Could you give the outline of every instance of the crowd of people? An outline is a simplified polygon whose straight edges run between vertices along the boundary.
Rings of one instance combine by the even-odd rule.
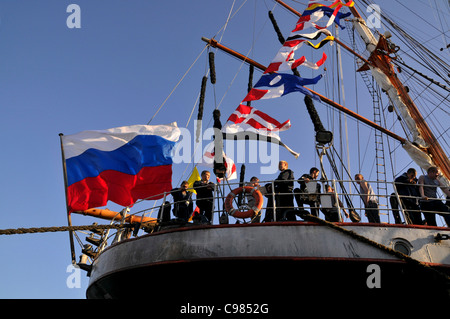
[[[280,161],[278,166],[280,173],[273,183],[268,183],[261,187],[258,177],[252,177],[247,185],[258,189],[266,198],[265,214],[263,222],[282,221],[294,221],[308,213],[317,217],[322,211],[326,221],[337,222],[343,221],[341,212],[354,223],[362,220],[353,208],[345,207],[339,199],[331,185],[324,184],[325,191],[323,194],[321,188],[324,181],[319,179],[320,169],[313,167],[296,181],[293,170],[289,169],[287,161]],[[397,192],[392,193],[389,199],[395,223],[403,224],[400,213],[404,216],[404,223],[410,224],[436,226],[436,214],[440,214],[444,219],[448,227],[450,227],[450,201],[444,202],[437,196],[437,187],[450,199],[450,190],[439,181],[439,170],[435,167],[430,167],[425,174],[417,178],[417,171],[413,168],[408,169],[405,173],[397,177],[393,182]],[[191,185],[196,192],[196,211],[193,207],[193,194],[189,189],[189,182],[183,181],[179,187],[171,191],[174,200],[173,213],[177,218],[186,221],[192,219],[197,222],[206,223],[212,221],[213,213],[214,183],[209,181],[211,175],[209,171],[202,171],[200,180]],[[362,174],[355,174],[354,179],[359,186],[359,195],[364,205],[365,215],[369,223],[380,223],[379,201],[372,187],[364,178]],[[252,218],[252,222],[261,222],[261,212],[257,212]],[[252,202],[251,196],[247,196],[246,202]],[[309,206],[309,211],[305,210],[305,205]]]

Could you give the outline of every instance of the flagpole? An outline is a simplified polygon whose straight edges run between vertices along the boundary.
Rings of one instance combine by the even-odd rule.
[[[71,215],[69,211],[68,198],[68,187],[67,174],[66,163],[65,159],[63,143],[62,138],[64,134],[60,133],[59,135],[60,139],[61,150],[64,180],[65,195],[66,201],[66,209],[67,213],[68,225],[70,227],[72,227]],[[69,238],[70,242],[71,254],[72,264],[76,264],[75,250],[74,246],[73,231],[69,229]]]

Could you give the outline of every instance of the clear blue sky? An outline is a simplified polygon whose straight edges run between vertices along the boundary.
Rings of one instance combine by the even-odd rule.
[[[205,44],[199,38],[214,36],[224,24],[233,1],[229,0],[156,1],[136,0],[131,1],[113,0],[104,1],[78,0],[69,1],[55,0],[0,0],[0,128],[3,138],[1,157],[0,199],[2,216],[0,228],[63,226],[67,224],[59,133],[71,134],[90,129],[101,129],[134,124],[146,124],[202,50]],[[69,235],[64,232],[39,234],[0,236],[0,298],[84,298],[89,279],[82,273],[81,288],[69,289],[66,284],[67,274],[66,269],[70,264]],[[255,48],[249,56],[267,66],[280,47],[266,13],[275,6],[271,0],[249,0],[228,25],[222,42],[245,54],[255,42]],[[298,161],[284,150],[280,150],[280,159],[288,159],[297,177],[319,163],[314,155],[312,126],[303,106],[303,96],[276,101],[276,109],[267,103],[253,104],[281,121],[291,119],[293,132],[280,135],[287,145],[303,153]],[[243,67],[229,91],[228,86],[241,66],[240,62],[222,53],[216,53],[217,83],[215,89],[208,83],[204,117],[208,125],[214,107],[227,94],[220,106],[223,124],[244,97],[247,89],[247,65]],[[196,100],[207,64],[207,56],[205,52],[151,123],[164,124],[176,121],[180,127],[185,127],[192,108],[197,106]],[[298,19],[278,6],[274,12],[284,35],[288,34]],[[81,9],[81,29],[69,29],[66,24],[67,5],[77,3]],[[410,22],[417,18],[395,2],[379,1],[382,10],[387,8]],[[188,179],[192,164],[182,176],[186,164],[174,167],[174,187],[181,179]],[[247,177],[258,175],[261,180],[274,178],[277,174],[260,176],[257,164],[247,165]],[[74,215],[74,225],[92,224],[92,220]],[[418,12],[425,12],[417,1],[402,1]],[[306,1],[288,2],[302,12]],[[310,131],[299,144],[300,127],[305,127]],[[443,2],[440,7],[447,11],[441,18],[448,19],[448,5]],[[372,161],[368,160],[365,167],[372,176]],[[242,0],[235,3],[233,12],[242,4]],[[254,82],[262,74],[255,71]],[[187,128],[194,132],[192,120]],[[351,106],[353,102],[348,96],[347,105]],[[443,25],[448,31],[448,25],[445,19]],[[196,107],[193,118],[198,116]],[[439,30],[442,24],[435,22]],[[327,113],[323,106],[320,112]],[[366,115],[371,118],[371,109]],[[336,68],[328,63],[330,69]]]

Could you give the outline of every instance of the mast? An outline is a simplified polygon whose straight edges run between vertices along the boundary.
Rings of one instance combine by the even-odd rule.
[[[450,162],[448,158],[418,109],[405,88],[395,73],[389,54],[395,52],[389,44],[385,36],[380,34],[378,42],[354,6],[348,7],[355,18],[352,22],[360,36],[366,44],[366,49],[370,52],[370,57],[366,60],[343,43],[337,39],[334,39],[335,42],[365,62],[365,64],[357,71],[371,70],[374,77],[377,82],[387,93],[390,98],[397,106],[414,137],[413,143],[419,146],[418,148],[408,143],[401,144],[408,144],[404,148],[417,164],[426,170],[432,162],[439,168],[447,180],[447,185],[450,178]],[[280,0],[274,0],[293,13],[300,17],[300,13]]]
[[[378,41],[377,41],[365,22],[353,6],[349,8],[355,17],[353,23],[356,29],[366,44],[366,49],[370,52],[370,56],[367,60],[361,56],[337,39],[333,40],[359,58],[364,61],[364,65],[358,70],[361,71],[370,69],[376,81],[387,93],[389,97],[394,103],[400,111],[407,126],[413,135],[413,139],[412,143],[387,130],[367,119],[362,117],[329,99],[308,88],[307,89],[318,96],[326,103],[346,113],[384,133],[396,139],[402,143],[404,148],[415,162],[424,169],[434,165],[438,167],[442,172],[447,184],[450,179],[450,162],[445,153],[415,104],[409,95],[406,89],[398,78],[394,70],[389,54],[396,52],[390,45],[385,37],[381,34]],[[211,40],[203,38],[203,40],[213,46],[221,49],[244,61],[257,67],[262,70],[267,68],[257,62],[252,60],[237,52],[227,48],[213,39]],[[274,0],[295,14],[301,17],[301,14],[280,0]]]
[[[414,135],[414,142],[422,147],[431,160],[441,171],[447,180],[450,180],[450,162],[448,158],[418,109],[405,88],[395,73],[389,54],[395,52],[389,44],[385,36],[380,34],[378,42],[354,6],[349,8],[352,13],[355,17],[352,21],[355,28],[363,40],[366,44],[366,49],[370,52],[369,62],[362,66],[359,70],[366,70],[370,68],[375,79],[380,86],[384,89],[400,110],[405,120],[408,127]],[[408,118],[412,119],[413,123],[408,123]],[[427,169],[426,165],[422,164],[422,168]],[[410,155],[414,158],[412,154],[407,150]]]

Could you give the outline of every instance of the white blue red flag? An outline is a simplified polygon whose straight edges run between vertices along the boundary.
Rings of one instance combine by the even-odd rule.
[[[253,107],[241,104],[230,116],[222,129],[224,139],[239,139],[262,140],[280,145],[284,147],[297,158],[300,155],[282,142],[278,134],[281,131],[285,131],[291,127],[290,119],[282,123],[271,117],[265,113]]]
[[[313,69],[317,69],[326,62],[327,56],[323,52],[321,59],[314,63],[306,60],[305,56],[295,59],[294,57],[295,51],[301,48],[304,43],[315,49],[319,49],[328,42],[335,39],[327,29],[333,22],[343,28],[340,24],[340,19],[347,17],[351,13],[342,13],[338,11],[344,6],[350,7],[353,6],[353,0],[345,4],[338,0],[328,6],[320,3],[325,1],[317,1],[311,0],[307,8],[297,22],[295,27],[279,51],[264,73],[280,72],[284,72],[292,70],[300,66],[305,66]],[[329,17],[325,26],[321,26],[317,23],[325,16]],[[316,44],[304,39],[316,40],[323,35],[327,37]],[[312,29],[308,34],[304,31],[308,29]]]
[[[322,75],[311,78],[303,78],[290,73],[299,66],[304,66],[316,70],[325,63],[327,56],[323,51],[321,58],[315,62],[309,61],[303,56],[298,58],[294,57],[296,51],[305,44],[315,49],[320,49],[328,42],[333,41],[334,37],[326,28],[334,22],[340,26],[340,20],[348,15],[338,12],[344,6],[349,7],[353,6],[353,0],[347,3],[337,0],[330,5],[320,4],[326,0],[310,0],[307,8],[300,18],[289,36],[260,79],[248,93],[242,102],[281,97],[292,92],[300,92],[317,100],[321,100],[318,96],[307,90],[304,86],[318,83]],[[263,135],[266,140],[283,146],[295,156],[300,156],[280,141],[278,133],[290,127],[290,121],[280,123],[269,116],[251,107],[247,107],[241,103],[237,109],[230,117],[222,130],[225,138],[234,138],[241,139],[253,136],[259,139]],[[330,17],[325,26],[318,26],[319,21],[325,16]],[[319,39],[323,34],[327,36],[316,44],[309,41]],[[305,32],[308,28],[313,30]]]
[[[315,84],[322,78],[322,74],[312,79],[305,79],[292,74],[276,73],[264,74],[249,92],[243,101],[250,101],[280,97],[293,92],[300,92],[306,95],[308,95],[315,99],[319,99],[318,97],[307,90],[303,87],[304,85]]]
[[[244,129],[249,129],[262,130],[268,132],[283,131],[289,129],[291,126],[290,119],[282,123],[271,117],[265,113],[253,107],[241,104],[230,116],[227,121],[224,127],[228,127],[231,125],[238,125]]]
[[[319,15],[325,15],[330,18],[328,22],[327,23],[326,27],[330,26],[333,22],[337,24],[341,29],[345,29],[345,27],[340,24],[340,20],[347,17],[351,15],[351,12],[344,13],[340,12],[339,11],[343,5],[337,5],[333,10],[332,6],[328,7],[324,5],[315,4],[317,5],[315,6],[310,6],[303,12],[302,16],[308,16],[312,15],[317,12],[319,12]],[[345,6],[352,6],[349,4]]]
[[[123,206],[132,206],[139,199],[157,199],[163,196],[151,197],[172,189],[172,150],[179,138],[181,132],[175,123],[167,125],[137,125],[114,128],[105,130],[85,131],[75,134],[62,137],[63,146],[67,175],[67,196],[69,211],[81,211],[95,207],[105,206],[109,200]]]

